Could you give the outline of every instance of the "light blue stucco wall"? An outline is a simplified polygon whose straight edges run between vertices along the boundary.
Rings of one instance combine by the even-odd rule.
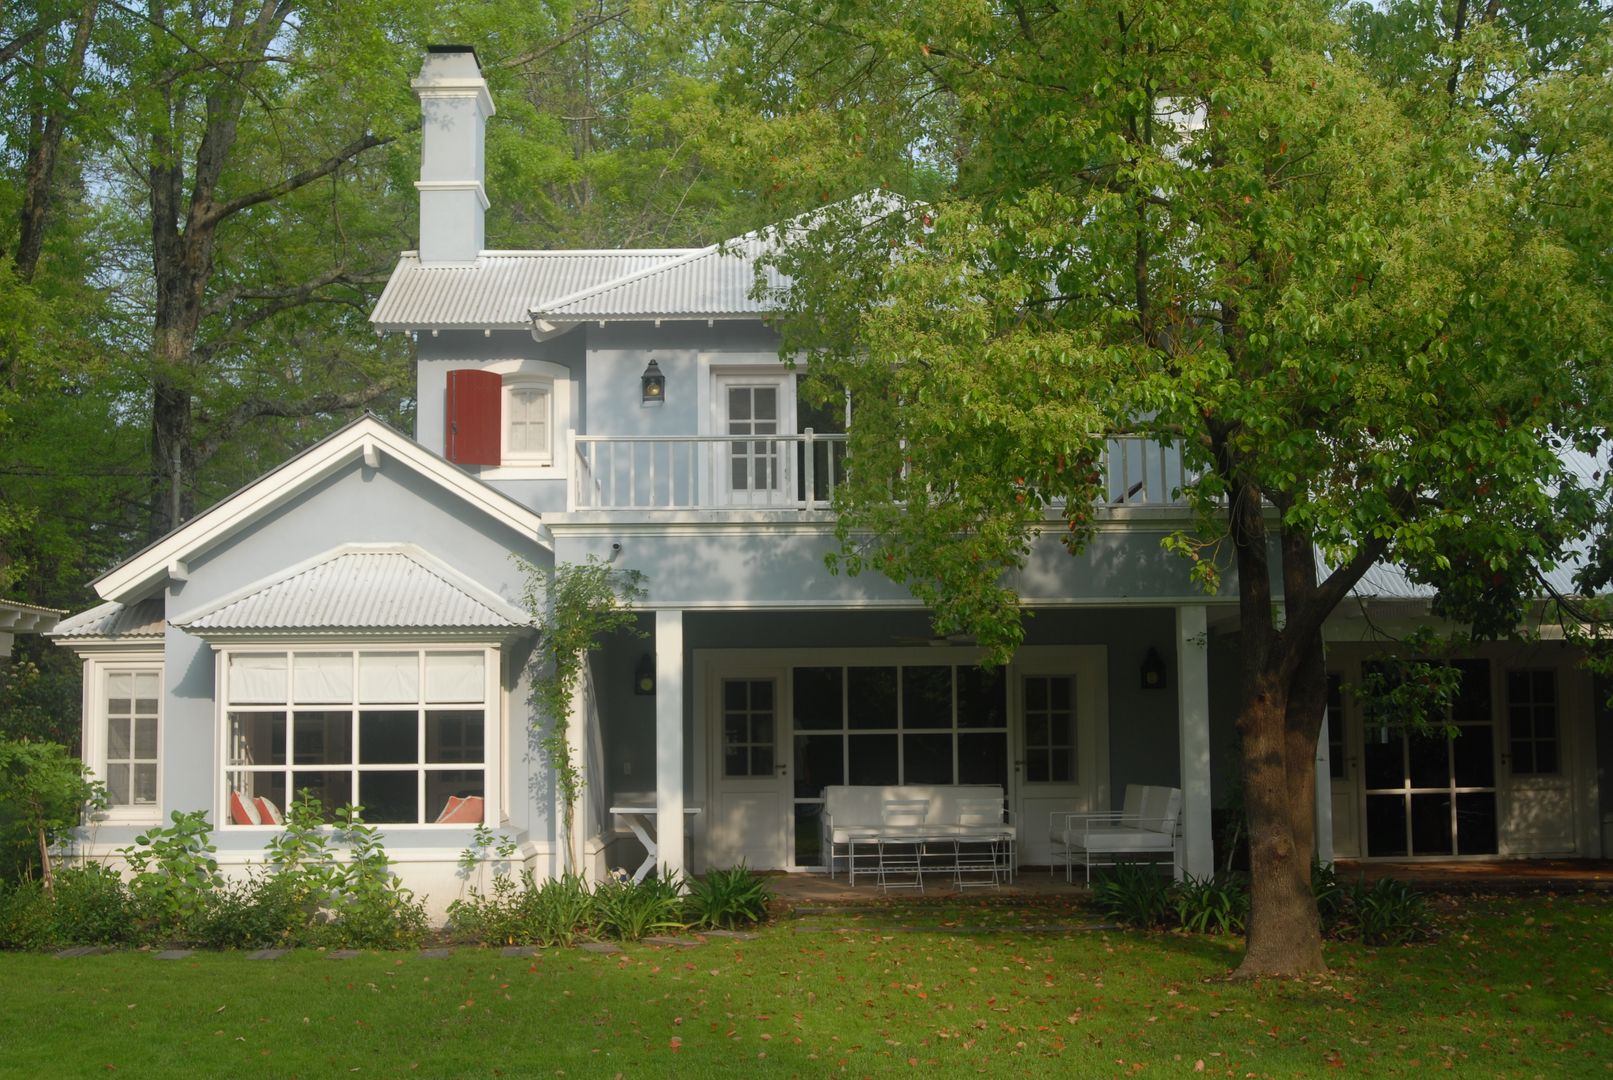
[[[531,537],[521,535],[383,454],[379,469],[367,469],[357,462],[305,491],[271,515],[191,561],[186,582],[170,584],[167,595],[168,618],[184,615],[338,546],[353,543],[411,543],[419,546],[519,607],[522,577],[512,558],[513,553],[540,564],[549,562],[549,553]],[[162,753],[163,812],[214,807],[219,730],[215,705],[215,652],[207,642],[170,624],[165,634],[165,703]],[[519,675],[532,644],[530,636],[513,641],[505,650],[505,683],[509,688],[510,713],[505,718],[505,800],[511,829],[532,839],[550,838],[548,782],[527,748],[526,688]],[[440,847],[446,842],[443,831],[388,826],[385,831],[389,848]],[[262,836],[221,830],[214,837],[222,851],[260,847]]]

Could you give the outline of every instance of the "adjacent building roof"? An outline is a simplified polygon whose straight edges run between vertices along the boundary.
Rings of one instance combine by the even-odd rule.
[[[529,329],[531,308],[549,298],[567,297],[680,259],[697,249],[656,249],[608,251],[488,251],[472,265],[422,265],[417,252],[403,253],[370,319],[380,332],[425,329]]]
[[[264,517],[316,483],[361,459],[370,467],[379,467],[383,456],[399,462],[483,514],[550,549],[553,541],[540,515],[435,454],[370,415],[364,415],[153,543],[93,583],[99,596],[128,604],[149,594],[155,585],[170,577],[182,579],[188,571],[185,563]]]
[[[0,633],[48,633],[64,613],[60,610],[9,600],[0,600]]]
[[[256,583],[203,608],[174,619],[175,625],[208,638],[239,636],[365,634],[444,636],[502,636],[530,628],[532,619],[523,611],[415,545],[346,545]]]
[[[630,318],[690,319],[758,317],[775,310],[775,303],[753,299],[758,262],[769,246],[761,234],[748,234],[738,239],[686,253],[678,258],[562,295],[533,300],[530,317],[551,323]],[[790,280],[772,267],[762,267],[768,295],[787,290]]]
[[[116,601],[105,603],[62,620],[50,634],[54,638],[69,641],[92,639],[117,640],[160,640],[164,634],[164,601],[159,595],[127,605]]]

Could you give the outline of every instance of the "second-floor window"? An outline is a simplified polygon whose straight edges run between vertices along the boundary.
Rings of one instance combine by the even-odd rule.
[[[507,463],[547,464],[553,461],[552,385],[548,379],[516,376],[505,376],[503,390],[503,461]]]

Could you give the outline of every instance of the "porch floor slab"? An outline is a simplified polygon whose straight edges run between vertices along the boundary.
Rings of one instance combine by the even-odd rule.
[[[1062,868],[1050,879],[1046,868],[1024,867],[1013,882],[994,887],[968,883],[961,890],[955,882],[939,876],[925,881],[922,893],[910,885],[893,892],[882,891],[871,874],[853,886],[843,873],[832,879],[824,873],[777,873],[767,875],[767,884],[777,898],[793,907],[821,904],[840,905],[876,902],[889,897],[936,899],[962,899],[977,902],[1012,897],[1026,899],[1083,896],[1087,891],[1081,883],[1071,885],[1064,880]]]
[[[1340,877],[1352,880],[1362,876],[1369,884],[1383,878],[1391,878],[1421,887],[1465,891],[1560,889],[1613,890],[1613,860],[1601,859],[1457,860],[1404,861],[1339,859],[1335,865]]]

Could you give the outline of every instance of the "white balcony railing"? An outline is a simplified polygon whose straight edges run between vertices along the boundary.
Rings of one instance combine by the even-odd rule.
[[[769,509],[826,510],[832,505],[836,486],[845,476],[846,435],[816,434],[809,429],[800,434],[743,438],[731,436],[573,436],[572,507],[577,510],[660,510]],[[1179,444],[1163,445],[1145,437],[1123,436],[1108,439],[1103,459],[1104,496],[1097,501],[1100,506],[1182,506],[1181,490],[1187,482]]]

